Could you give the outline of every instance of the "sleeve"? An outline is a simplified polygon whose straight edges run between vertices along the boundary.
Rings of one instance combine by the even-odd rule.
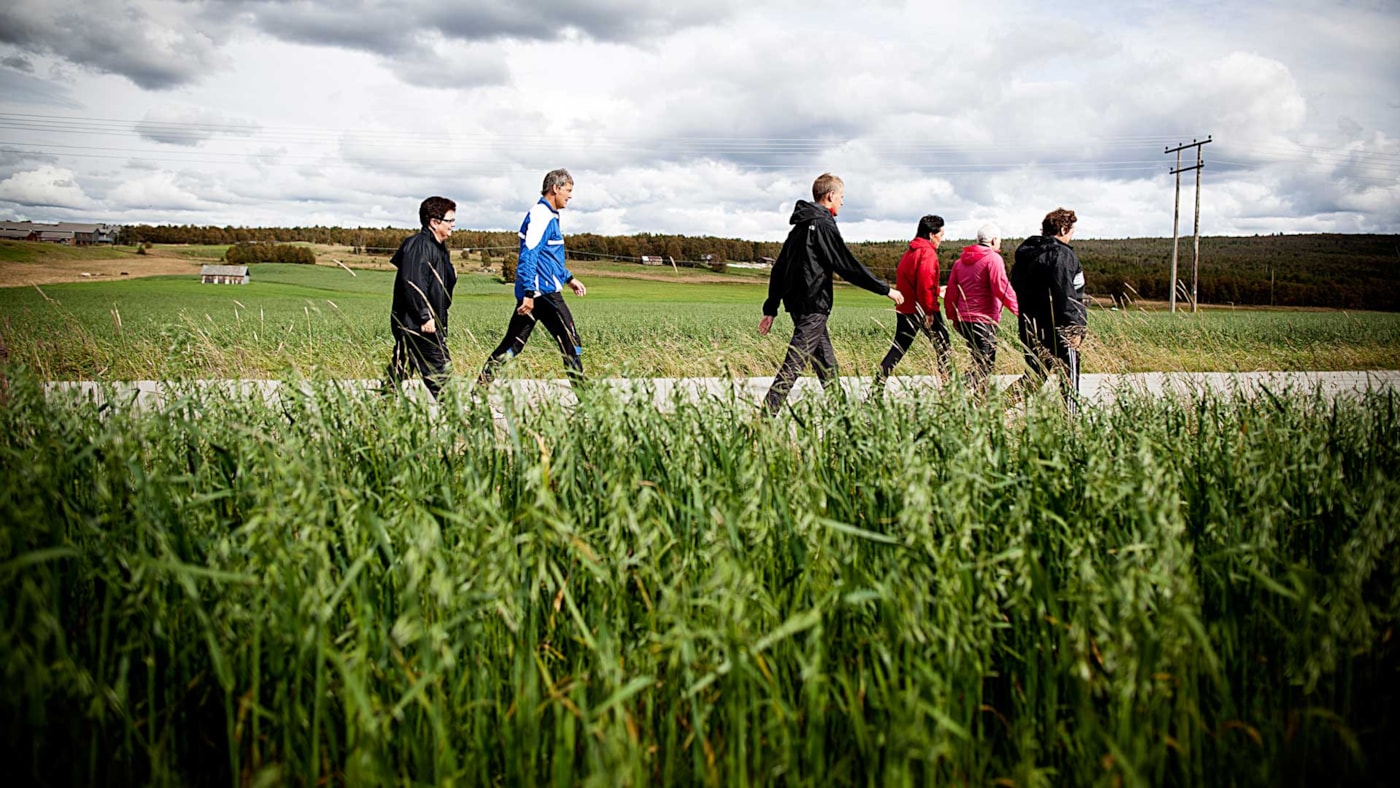
[[[524,285],[525,297],[534,298],[539,294],[534,286],[537,281],[539,252],[545,241],[548,220],[542,221],[538,213],[539,203],[531,210],[520,233],[521,245],[517,263],[516,280]]]
[[[954,303],[962,302],[959,296],[960,278],[960,268],[955,261],[951,269],[944,301],[944,308],[947,318],[954,321],[958,320]]]
[[[790,250],[792,243],[790,236],[788,241],[784,243],[770,273],[768,295],[763,305],[763,315],[771,317],[776,316],[783,292],[792,255]]]
[[[429,278],[431,264],[419,236],[414,236],[404,243],[395,255],[399,258],[398,278],[403,282],[407,299],[420,326],[427,323],[433,316],[428,301]]]
[[[1060,327],[1083,326],[1087,323],[1083,302],[1084,275],[1076,255],[1068,249],[1060,250],[1051,284],[1055,325]]]
[[[920,265],[918,281],[919,285],[916,297],[925,314],[935,314],[938,309],[938,295],[940,266],[936,251],[921,253],[920,258]]]
[[[1015,293],[1006,274],[1005,265],[1000,256],[997,254],[996,261],[990,268],[990,282],[993,294],[1015,315],[1019,316],[1019,304]]]
[[[889,285],[877,277],[853,256],[834,224],[829,227],[818,224],[818,229],[826,263],[847,282],[880,295],[888,295],[890,289]]]

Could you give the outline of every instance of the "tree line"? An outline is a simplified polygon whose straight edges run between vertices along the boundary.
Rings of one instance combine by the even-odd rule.
[[[1315,234],[1242,237],[1201,237],[1198,296],[1202,303],[1253,305],[1312,306],[1400,311],[1400,235]],[[1167,300],[1171,292],[1171,239],[1165,238],[1077,240],[1074,244],[1086,272],[1086,290],[1097,298],[1116,300]],[[133,225],[123,228],[120,243],[216,244],[305,242],[348,247],[362,253],[388,255],[415,230],[400,228],[353,228],[321,227],[255,228],[176,225]],[[776,258],[782,243],[728,238],[647,233],[620,236],[579,233],[568,235],[568,252],[575,258],[637,261],[645,254],[696,266],[714,261],[742,262]],[[459,230],[448,239],[450,248],[480,251],[488,258],[513,262],[519,241],[512,231]],[[908,240],[850,244],[854,255],[881,277],[891,280]],[[1179,246],[1178,281],[1189,292],[1191,276],[1191,239],[1185,238]],[[939,250],[943,281],[967,240],[949,239]],[[1009,265],[1020,239],[1006,239],[1002,252]]]

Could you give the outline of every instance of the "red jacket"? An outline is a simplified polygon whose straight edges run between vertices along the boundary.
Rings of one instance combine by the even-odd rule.
[[[939,264],[936,248],[928,239],[920,237],[911,241],[908,249],[902,256],[898,264],[896,275],[896,287],[904,297],[904,303],[895,307],[899,314],[935,314],[938,308]]]
[[[1018,300],[1006,274],[1004,261],[996,251],[986,246],[974,245],[966,247],[951,269],[944,301],[947,317],[956,322],[999,323],[1003,305],[1019,316]]]

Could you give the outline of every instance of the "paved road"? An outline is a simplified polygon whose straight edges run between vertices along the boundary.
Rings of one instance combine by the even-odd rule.
[[[1109,403],[1125,392],[1146,393],[1159,396],[1180,395],[1203,391],[1255,395],[1266,389],[1274,393],[1309,393],[1320,390],[1326,397],[1380,390],[1400,391],[1400,370],[1354,372],[1155,373],[1082,375],[1081,395],[1087,405]],[[148,381],[103,384],[89,381],[56,382],[46,385],[50,394],[66,392],[149,407],[190,388],[223,390],[243,396],[260,395],[272,399],[288,382],[265,380],[206,380],[179,383]],[[669,408],[678,396],[688,400],[707,398],[733,399],[758,406],[771,382],[771,377],[739,379],[709,378],[604,379],[600,382],[634,399],[648,398],[661,409]],[[501,380],[492,391],[493,402],[502,399],[508,390],[518,400],[575,402],[571,386],[562,380]],[[943,386],[936,377],[898,376],[890,379],[886,395],[893,397],[917,396],[938,390]],[[844,377],[840,383],[847,392],[862,399],[869,393],[870,377]],[[790,400],[821,394],[822,389],[815,378],[805,377],[798,380]],[[361,391],[375,390],[380,382],[371,380],[347,380],[339,383],[347,389]],[[419,381],[404,384],[405,393],[418,399],[429,396]],[[1001,388],[1009,385],[1020,376],[995,376],[992,383]]]

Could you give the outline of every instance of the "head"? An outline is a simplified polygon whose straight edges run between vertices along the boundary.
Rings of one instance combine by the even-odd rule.
[[[838,214],[844,202],[844,181],[839,177],[830,173],[823,173],[813,182],[812,193],[814,202],[828,209],[834,217]]]
[[[541,195],[557,210],[563,209],[571,198],[574,182],[572,177],[566,169],[560,168],[546,174],[543,181]]]
[[[420,204],[419,215],[422,228],[431,231],[439,241],[444,240],[450,235],[455,223],[455,215],[456,203],[449,199],[438,196],[433,196],[426,199]]]
[[[1067,241],[1072,235],[1077,218],[1074,211],[1062,208],[1058,208],[1046,215],[1042,222],[1042,235],[1056,237],[1063,241]]]
[[[925,215],[920,220],[918,225],[916,237],[926,239],[936,243],[942,240],[944,229],[944,221],[942,217],[935,215]]]
[[[1001,238],[999,229],[995,224],[987,223],[978,228],[976,238],[977,244],[995,249],[1000,248]]]

